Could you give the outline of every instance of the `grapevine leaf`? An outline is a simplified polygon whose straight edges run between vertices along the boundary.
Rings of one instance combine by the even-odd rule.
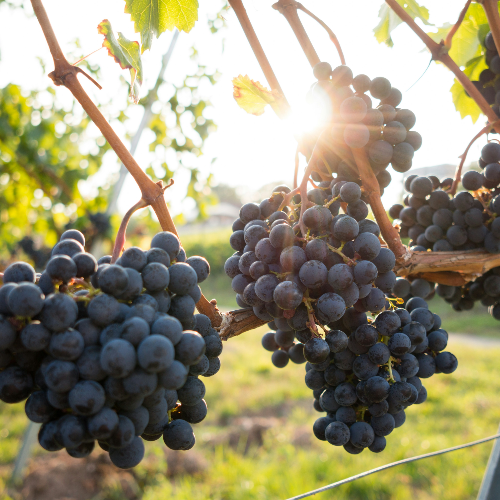
[[[469,115],[474,123],[476,122],[482,113],[479,107],[474,100],[467,95],[462,85],[455,79],[450,91],[452,95],[452,99],[456,109],[460,114],[462,119]],[[484,57],[481,53],[481,47],[478,48],[479,55],[467,62],[464,72],[471,80],[477,80],[481,72],[487,67],[485,62]]]
[[[379,43],[386,43],[389,47],[393,47],[393,41],[391,37],[391,32],[403,22],[385,2],[381,7],[379,13],[379,24],[374,29],[374,33],[376,38]],[[422,6],[415,0],[397,0],[398,2],[413,19],[420,19],[424,25],[433,26],[429,21],[429,13],[428,9]]]
[[[484,27],[487,22],[483,7],[479,4],[471,4],[462,23],[453,37],[450,51],[449,52],[450,57],[460,66],[465,66],[467,62],[474,58],[486,34],[485,32],[481,39],[479,34],[480,30],[484,32]],[[442,26],[434,33],[427,33],[431,38],[438,43],[445,39],[453,24],[447,23]]]
[[[273,91],[269,90],[259,83],[252,80],[247,76],[240,75],[233,79],[233,96],[239,106],[248,113],[258,116],[264,113],[264,108],[269,104],[276,112],[280,107],[283,97],[277,90]]]
[[[195,23],[198,19],[198,0],[125,0],[126,5],[125,12],[131,15],[131,18],[134,23],[135,31],[141,34],[142,48],[142,52],[151,48],[154,35],[157,39],[164,31],[176,28],[180,31],[188,32],[194,27]]]
[[[124,37],[121,33],[118,33],[118,41],[114,35],[109,20],[103,20],[98,26],[98,33],[104,35],[103,47],[107,48],[109,55],[112,56],[122,69],[130,69],[131,79],[129,98],[136,104],[139,102],[139,94],[143,79],[142,61],[139,49],[139,43],[135,41],[130,41]]]

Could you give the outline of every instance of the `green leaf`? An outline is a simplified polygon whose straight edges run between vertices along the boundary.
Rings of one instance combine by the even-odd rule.
[[[131,80],[129,97],[136,105],[139,101],[139,96],[140,90],[143,80],[142,62],[139,47],[139,43],[135,41],[130,41],[124,37],[121,33],[118,33],[118,41],[114,35],[109,20],[103,20],[98,26],[98,33],[104,35],[103,47],[106,47],[110,56],[112,56],[122,69],[130,69]]]
[[[198,0],[125,0],[126,5],[125,12],[131,15],[131,18],[134,23],[135,31],[141,34],[142,48],[142,52],[151,48],[154,35],[157,39],[164,31],[176,28],[180,31],[188,32],[194,27],[195,23],[198,19]]]
[[[451,48],[449,52],[450,57],[460,66],[465,66],[469,61],[475,57],[485,35],[481,39],[478,33],[480,30],[484,31],[484,27],[487,22],[483,7],[478,4],[471,4],[462,23],[452,39]],[[436,33],[427,33],[431,38],[438,43],[445,39],[453,24],[447,23],[439,28]]]
[[[482,113],[479,107],[472,98],[468,97],[462,85],[456,79],[450,90],[452,95],[452,99],[456,109],[460,114],[462,119],[469,115],[474,123],[478,120]],[[487,68],[484,57],[480,52],[481,48],[478,49],[479,54],[478,56],[470,60],[466,65],[464,72],[471,80],[477,80],[482,71]]]
[[[391,37],[391,32],[403,22],[401,20],[388,5],[384,3],[381,7],[379,13],[380,22],[374,29],[374,33],[376,38],[379,43],[386,43],[389,47],[393,47],[393,41]],[[426,25],[433,26],[429,21],[429,12],[427,8],[419,5],[419,3],[414,0],[397,0],[397,1],[413,19],[419,19]]]
[[[264,113],[264,108],[269,104],[276,111],[280,106],[282,99],[281,95],[277,90],[273,91],[269,90],[259,83],[252,80],[247,76],[240,75],[233,79],[233,96],[239,106],[248,113],[258,116]]]

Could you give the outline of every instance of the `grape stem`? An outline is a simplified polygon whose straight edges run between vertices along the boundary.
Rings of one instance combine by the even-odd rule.
[[[307,230],[303,221],[303,215],[305,211],[308,207],[307,199],[307,187],[309,176],[310,176],[317,161],[321,156],[320,145],[323,141],[322,139],[323,135],[327,133],[327,131],[323,131],[317,140],[310,158],[299,188],[301,199],[301,207],[299,221],[299,226],[303,237],[305,237],[307,233]]]
[[[493,38],[497,51],[500,47],[500,15],[498,9],[498,0],[483,0],[478,2],[482,4],[482,5],[486,15],[488,22]]]
[[[327,243],[328,248],[333,252],[337,254],[342,257],[342,258],[346,264],[353,266],[355,265],[355,261],[344,255],[340,249],[338,249]]]
[[[126,231],[130,220],[133,214],[138,210],[144,208],[148,206],[146,201],[142,199],[129,209],[126,213],[123,218],[116,236],[111,260],[111,264],[113,264],[117,261],[120,256],[125,244],[126,236]]]
[[[417,24],[413,19],[398,2],[397,0],[385,0],[389,6],[410,28],[424,43],[431,53],[434,60],[442,62],[455,76],[462,85],[471,98],[477,103],[483,113],[491,123],[497,122],[498,118],[495,113],[486,100],[470,80],[460,69],[453,59],[448,55],[448,49],[443,42],[439,44],[430,38]],[[484,0],[483,4],[491,27],[496,45],[498,46],[497,39],[500,43],[500,18],[498,13],[496,0]],[[497,132],[500,132],[500,122],[494,127]],[[495,38],[494,26],[496,23],[497,38]]]
[[[293,2],[298,8],[318,22],[327,32],[329,36],[331,41],[332,41],[336,48],[342,65],[346,65],[345,58],[338,39],[332,30],[319,18],[306,8],[299,2]]]
[[[471,147],[474,143],[479,138],[486,133],[489,133],[496,123],[500,123],[500,120],[496,120],[496,121],[487,125],[471,140],[463,154],[459,157],[461,160],[456,170],[454,180],[449,193],[453,196],[456,194],[457,189],[462,177],[462,170],[468,153]]]
[[[320,337],[316,323],[314,315],[314,310],[310,303],[316,300],[309,297],[309,290],[306,290],[306,293],[304,294],[303,301],[307,309],[309,322],[308,320],[307,326],[310,330],[315,336]]]
[[[392,371],[392,362],[393,360],[392,355],[387,363],[387,364],[389,375],[389,381],[390,383],[394,383],[396,382]]]
[[[278,208],[278,211],[282,211],[285,206],[289,206],[290,203],[292,199],[295,195],[299,193],[299,188],[295,187],[293,190],[288,193],[283,192],[279,192],[273,193],[273,195],[277,194],[283,196],[283,201]]]
[[[297,189],[298,176],[299,164],[299,150],[300,148],[298,144],[297,146],[295,156],[295,164],[294,173],[293,188],[294,190]]]
[[[375,175],[370,165],[366,151],[363,149],[351,148],[352,152],[358,168],[359,174],[361,178],[364,192],[367,197],[373,213],[380,228],[383,237],[388,246],[396,256],[397,261],[406,262],[411,258],[411,253],[402,243],[397,230],[391,223],[381,201],[379,184]]]
[[[292,0],[280,0],[271,6],[275,9],[279,11],[286,19],[289,23],[311,66],[314,67],[320,60],[301,22],[297,12],[298,7],[297,3]]]
[[[452,45],[452,41],[453,37],[458,30],[462,23],[468,10],[472,0],[467,0],[466,4],[462,10],[459,16],[457,21],[450,31],[447,35],[443,45],[449,49],[447,50],[451,49]]]

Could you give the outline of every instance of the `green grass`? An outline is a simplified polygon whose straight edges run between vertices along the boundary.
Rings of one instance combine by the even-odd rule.
[[[429,303],[430,309],[442,317],[443,326],[448,332],[459,333],[474,334],[482,336],[500,338],[500,322],[494,319],[489,313],[487,307],[481,305],[480,302],[476,302],[472,310],[459,312],[455,311],[450,304],[446,303],[442,298],[435,296]]]
[[[384,453],[376,455],[366,451],[356,457],[313,438],[311,427],[318,415],[312,408],[311,392],[303,384],[304,366],[291,365],[279,371],[270,363],[270,354],[260,347],[260,337],[266,329],[260,329],[227,341],[222,358],[222,368],[218,375],[206,380],[209,413],[205,421],[195,426],[197,444],[192,451],[171,455],[168,467],[164,448],[159,442],[146,444],[147,452],[145,460],[135,471],[138,497],[145,500],[174,497],[178,500],[274,500],[287,498],[390,462],[478,439],[496,433],[500,419],[500,379],[493,375],[498,368],[499,349],[486,350],[458,344],[449,346],[459,359],[459,368],[453,375],[437,375],[425,382],[429,395],[427,403],[409,408],[405,425],[388,436],[388,447]],[[403,466],[363,479],[316,497],[320,499],[383,500],[416,499],[464,500],[476,497],[492,445],[486,444],[469,449]],[[5,481],[9,476],[26,421],[22,405],[1,405],[0,410],[0,492],[5,491]],[[182,459],[187,462],[200,464],[195,473],[167,476]],[[103,485],[102,498],[124,498],[120,484]],[[257,424],[268,428],[260,433],[254,429]],[[37,455],[48,456],[37,448]],[[254,432],[247,431],[253,424]]]

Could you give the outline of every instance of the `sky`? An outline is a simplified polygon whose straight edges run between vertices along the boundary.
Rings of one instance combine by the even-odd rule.
[[[189,58],[189,48],[194,43],[200,53],[200,60],[213,71],[217,70],[222,74],[216,85],[203,87],[202,96],[213,103],[205,117],[214,119],[219,128],[205,143],[205,155],[196,162],[205,176],[212,172],[217,182],[242,187],[250,199],[252,192],[271,182],[292,182],[296,144],[291,126],[282,123],[269,107],[263,115],[258,117],[247,114],[237,106],[232,96],[232,79],[241,74],[268,85],[233,11],[229,8],[222,13],[227,26],[216,36],[209,35],[206,19],[220,10],[221,0],[201,0],[199,22],[189,34],[182,32],[167,71],[166,81],[179,84],[186,74],[195,70]],[[423,145],[414,158],[413,167],[425,167],[447,163],[455,164],[471,139],[484,125],[483,117],[475,124],[468,118],[462,120],[454,108],[449,91],[454,77],[444,66],[433,63],[422,78],[409,90],[424,72],[431,58],[420,40],[405,24],[393,31],[394,49],[375,41],[373,30],[377,23],[381,0],[358,0],[351,2],[336,0],[309,0],[305,5],[330,26],[340,41],[347,63],[355,74],[364,73],[371,77],[384,76],[403,92],[402,107],[411,109],[417,116],[416,130],[423,136]],[[245,1],[248,14],[286,96],[294,109],[303,107],[308,89],[315,82],[310,66],[284,17],[271,7],[274,2],[269,0]],[[50,54],[35,17],[27,19],[24,13],[0,8],[0,87],[12,82],[29,89],[46,87],[51,84],[36,60],[40,57],[46,64],[46,74],[52,69]],[[103,37],[97,34],[97,25],[105,18],[110,20],[115,32],[120,31],[129,39],[138,39],[128,15],[124,14],[124,0],[88,0],[81,2],[70,0],[44,0],[45,5],[63,50],[68,52],[75,37],[79,37],[84,54],[101,47]],[[102,67],[104,90],[99,90],[85,81],[81,81],[91,97],[98,103],[111,101],[104,114],[123,106],[125,96],[116,94],[120,69],[102,49],[88,59]],[[309,17],[299,14],[321,60],[328,61],[334,67],[340,63],[336,50],[323,29]],[[159,70],[162,54],[167,50],[172,34],[168,32],[153,42],[153,50],[144,54],[145,89],[153,85]],[[438,26],[456,20],[464,2],[460,0],[428,0],[422,3],[431,11],[431,22]],[[168,191],[166,196],[174,214],[188,207],[184,199],[187,172],[180,174],[175,189]],[[138,188],[129,177],[119,200],[119,210],[124,213],[139,196]],[[151,160],[148,147],[152,134],[145,133],[135,156],[140,165],[147,166]],[[390,170],[394,180],[382,199],[387,208],[400,196],[399,175]],[[141,118],[141,108],[128,110],[131,119],[126,127],[118,126],[117,131],[121,137],[133,132]],[[113,152],[106,155],[101,176],[108,176],[120,167]],[[486,139],[481,139],[471,148],[468,159],[476,160]],[[58,97],[70,104],[71,95],[63,88],[57,88]],[[29,2],[24,2],[29,13],[31,9]]]

